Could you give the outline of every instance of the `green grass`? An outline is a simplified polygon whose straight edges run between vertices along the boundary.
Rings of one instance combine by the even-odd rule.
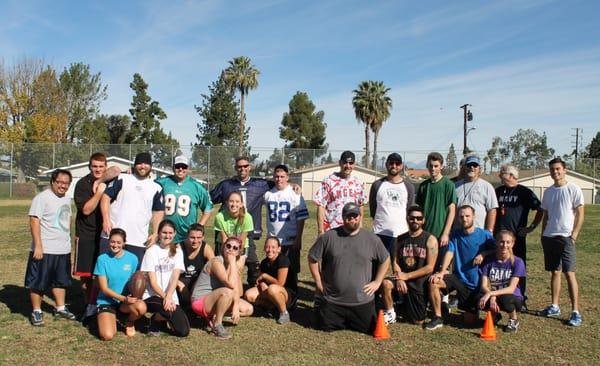
[[[311,328],[312,306],[309,296],[313,288],[305,261],[300,278],[303,298],[291,324],[284,326],[277,326],[273,319],[255,317],[242,320],[241,325],[231,328],[234,338],[229,341],[219,341],[199,328],[196,321],[189,337],[181,339],[166,335],[158,338],[148,337],[140,333],[131,340],[120,334],[111,342],[101,342],[77,322],[53,321],[50,314],[46,312],[46,326],[41,329],[30,326],[27,317],[30,311],[27,292],[22,286],[30,237],[27,222],[28,201],[6,201],[0,201],[0,304],[0,364],[12,365],[31,364],[61,365],[80,364],[183,364],[219,362],[226,364],[391,364],[506,364],[510,363],[539,364],[598,364],[600,310],[597,300],[600,296],[600,288],[596,284],[599,273],[600,251],[597,244],[600,227],[600,206],[586,206],[586,222],[577,246],[578,260],[577,264],[584,321],[579,329],[567,327],[562,321],[523,314],[518,334],[505,335],[498,329],[498,341],[486,343],[478,338],[480,328],[471,329],[448,326],[434,332],[427,332],[414,325],[399,323],[390,326],[391,340],[378,342],[371,337],[348,331],[326,334]],[[549,276],[544,270],[538,230],[529,237],[528,286],[530,294],[529,306],[533,309],[541,309],[549,303]],[[316,230],[314,219],[315,208],[311,206],[311,218],[308,222],[304,237],[304,253],[314,242]],[[75,286],[69,290],[69,298],[75,311],[80,312],[80,291]],[[561,298],[564,321],[570,310],[565,283]],[[365,227],[370,228],[370,221],[366,220]]]

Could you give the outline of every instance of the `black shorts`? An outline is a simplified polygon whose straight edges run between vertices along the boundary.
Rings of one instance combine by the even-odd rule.
[[[97,310],[98,314],[106,312],[109,313],[116,315],[117,315],[120,304],[118,305],[104,304],[100,304],[102,305],[97,305]]]
[[[92,277],[95,264],[98,256],[99,250],[99,246],[95,239],[80,238],[76,238],[76,247],[75,264],[73,272],[73,275],[81,277]]]
[[[366,304],[351,306],[345,306],[334,304],[325,300],[318,306],[318,313],[322,330],[327,332],[348,329],[371,335],[375,327],[376,317],[376,310],[374,300]]]
[[[545,268],[546,271],[555,271],[562,270],[562,272],[575,272],[576,268],[576,254],[575,245],[571,237],[564,237],[560,236],[548,237],[542,236],[541,240],[543,248]]]
[[[65,288],[71,286],[71,254],[44,254],[42,260],[33,260],[33,252],[30,252],[28,260],[25,278],[25,287],[35,291],[43,292],[51,288]]]
[[[300,257],[301,255],[300,250],[296,249],[293,249],[293,245],[288,245],[290,246],[282,246],[281,249],[281,253],[286,255],[290,261],[290,270],[295,272],[296,274],[300,273],[301,267],[300,261]]]
[[[446,285],[445,293],[448,293],[456,289],[459,303],[458,307],[462,310],[472,312],[476,311],[477,307],[477,303],[478,289],[471,289],[463,283],[459,277],[455,274],[447,274],[442,278]]]
[[[391,280],[394,286],[393,294],[400,300],[401,300],[399,308],[403,317],[413,322],[419,322],[425,320],[428,300],[428,297],[424,291],[419,292],[409,286],[406,294],[400,294],[396,289],[396,280]]]

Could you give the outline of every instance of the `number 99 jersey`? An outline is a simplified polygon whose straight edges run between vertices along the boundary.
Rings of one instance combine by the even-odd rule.
[[[156,182],[162,186],[165,208],[165,218],[174,222],[176,227],[176,236],[174,241],[177,243],[183,242],[187,236],[187,232],[190,226],[198,220],[198,208],[203,212],[212,210],[213,206],[207,191],[200,183],[190,177],[186,177],[182,183],[178,183],[173,176],[157,178]]]
[[[283,245],[292,245],[297,234],[297,221],[308,219],[308,211],[303,197],[299,194],[295,193],[291,186],[288,185],[285,189],[279,190],[275,187],[265,193],[264,200],[267,207],[267,227],[268,235],[278,237]]]

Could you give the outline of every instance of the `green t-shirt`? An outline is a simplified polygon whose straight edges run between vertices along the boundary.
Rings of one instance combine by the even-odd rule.
[[[246,212],[243,222],[240,226],[238,223],[238,218],[231,217],[227,211],[221,211],[216,215],[215,220],[214,231],[222,231],[226,233],[228,237],[231,236],[240,236],[244,232],[253,232],[254,228],[252,216]],[[246,249],[249,245],[249,241],[247,237],[243,245]],[[217,235],[217,243],[221,245],[221,240],[220,235]]]
[[[446,220],[448,211],[447,207],[451,203],[457,204],[457,197],[455,191],[455,186],[447,177],[443,177],[437,182],[433,182],[430,178],[421,183],[417,191],[416,199],[416,203],[423,208],[426,220],[424,229],[439,239],[442,234]]]

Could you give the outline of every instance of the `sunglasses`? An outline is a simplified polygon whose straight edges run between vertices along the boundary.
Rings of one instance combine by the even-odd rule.
[[[402,162],[394,161],[389,161],[388,164],[391,165],[395,165],[397,166],[402,165]]]
[[[410,221],[421,221],[425,218],[422,216],[409,216],[408,219]]]
[[[467,167],[470,168],[475,168],[479,167],[479,164],[473,163],[469,164],[467,164]]]
[[[177,164],[179,165],[176,165],[173,167],[177,170],[185,170],[189,167],[188,166],[181,164]]]
[[[231,244],[228,243],[225,245],[226,249],[227,249],[236,251],[240,249],[240,247],[239,246],[235,246]]]
[[[249,167],[249,164],[245,164],[247,165],[238,165],[237,164],[236,169],[244,169]]]

